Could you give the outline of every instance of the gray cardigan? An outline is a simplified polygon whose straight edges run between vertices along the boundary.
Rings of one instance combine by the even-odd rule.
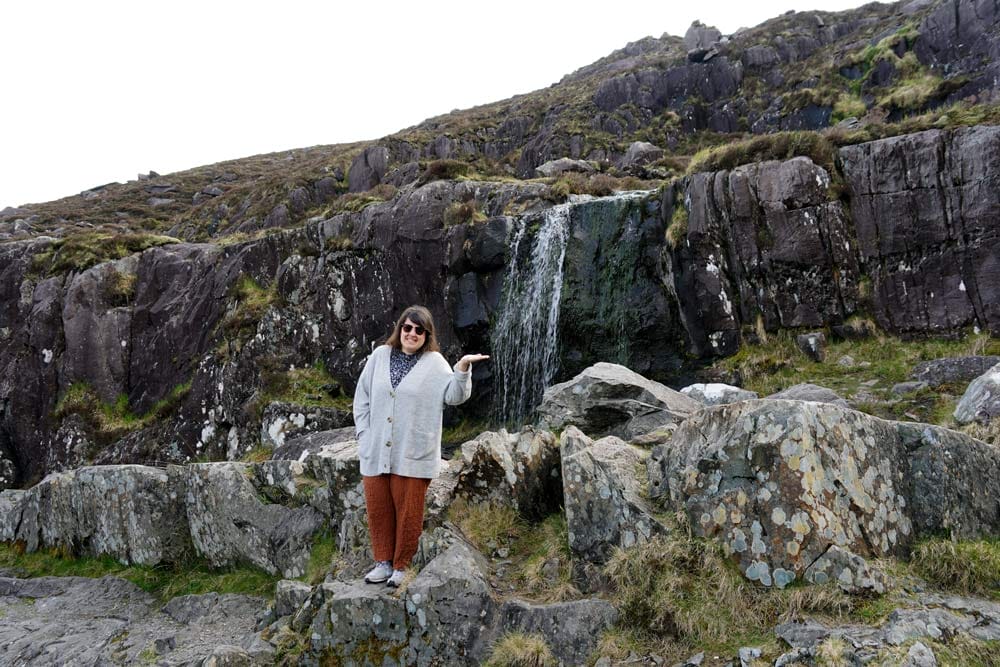
[[[369,476],[391,473],[407,477],[434,478],[440,473],[442,413],[444,404],[457,405],[467,400],[471,393],[471,370],[463,372],[452,368],[439,352],[425,352],[394,390],[390,380],[390,346],[382,345],[375,349],[367,360],[358,382],[354,397],[353,408],[359,451],[361,475]]]

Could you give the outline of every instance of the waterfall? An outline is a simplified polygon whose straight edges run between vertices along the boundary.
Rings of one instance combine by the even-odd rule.
[[[562,204],[546,210],[530,251],[530,258],[521,258],[528,253],[522,245],[530,242],[528,215],[521,218],[513,240],[510,267],[505,278],[498,316],[491,339],[496,381],[495,413],[497,422],[503,424],[522,424],[541,399],[545,389],[551,382],[558,368],[558,341],[559,309],[563,283],[564,262],[569,234],[571,204]]]

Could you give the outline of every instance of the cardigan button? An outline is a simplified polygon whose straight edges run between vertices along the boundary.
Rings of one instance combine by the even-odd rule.
[[[390,447],[392,443],[391,441],[388,441],[385,443],[387,447]]]
[[[391,417],[387,417],[387,420],[390,424],[392,421],[392,417],[390,416]]]

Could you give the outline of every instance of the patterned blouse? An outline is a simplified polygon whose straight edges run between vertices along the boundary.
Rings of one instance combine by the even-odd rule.
[[[410,355],[405,353],[400,350],[393,348],[391,352],[390,363],[390,378],[393,389],[395,389],[408,372],[415,366],[421,355],[417,354]]]

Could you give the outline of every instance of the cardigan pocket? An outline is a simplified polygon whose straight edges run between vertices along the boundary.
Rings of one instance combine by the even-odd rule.
[[[434,442],[433,438],[430,434],[419,431],[413,431],[412,436],[412,446],[402,453],[404,458],[412,461],[421,462],[425,462],[440,457],[438,444]]]

